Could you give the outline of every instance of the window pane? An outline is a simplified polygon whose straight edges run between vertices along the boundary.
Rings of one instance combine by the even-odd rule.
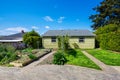
[[[84,38],[82,37],[80,37],[79,40],[79,42],[84,42]]]
[[[51,42],[56,42],[56,37],[52,37],[51,40]]]

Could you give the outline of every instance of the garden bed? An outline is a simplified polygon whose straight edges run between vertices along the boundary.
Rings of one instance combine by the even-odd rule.
[[[87,50],[88,54],[89,53],[104,63],[108,65],[116,66],[120,66],[120,53],[118,53],[111,51],[98,49],[95,49],[91,50]]]
[[[32,50],[32,53],[29,53],[29,51],[27,52],[26,51],[23,51],[24,53],[23,52],[21,56],[20,59],[17,60],[10,63],[11,65],[17,66],[17,67],[19,66],[20,67],[20,66],[25,66],[31,63],[32,62],[39,59],[40,58],[52,51],[50,49],[37,49],[37,50]],[[29,53],[29,54],[28,53]]]

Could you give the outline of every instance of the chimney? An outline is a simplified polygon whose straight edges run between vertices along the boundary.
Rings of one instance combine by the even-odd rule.
[[[21,30],[22,33],[25,33],[24,30]]]

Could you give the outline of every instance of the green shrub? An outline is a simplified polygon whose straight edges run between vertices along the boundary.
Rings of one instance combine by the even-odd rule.
[[[58,36],[57,40],[58,38],[58,47],[61,51],[62,47],[62,37],[60,36]]]
[[[69,38],[66,34],[66,36],[59,36],[58,39],[58,46],[60,50],[62,50],[66,51],[70,48],[69,43]]]
[[[119,27],[120,25],[110,24],[108,25],[107,25],[103,27],[98,28],[95,33],[96,33],[97,36],[96,37],[97,43],[99,43],[101,48],[104,49],[116,51],[120,51],[120,28]],[[98,44],[97,46],[99,46]]]
[[[8,53],[9,52],[14,53],[15,51],[15,47],[14,47],[11,45],[6,45],[6,49]]]
[[[6,53],[5,50],[4,52],[0,52],[0,61],[5,57]]]
[[[108,46],[109,38],[109,34],[102,34],[100,40],[100,47],[103,49],[109,49],[109,44]]]
[[[62,65],[64,65],[67,61],[67,60],[64,55],[63,52],[58,52],[54,54],[53,64]]]
[[[112,33],[108,35],[110,38],[109,42],[108,43],[109,49],[112,50],[116,51],[120,51],[120,32],[114,32],[116,33]]]
[[[24,43],[28,45],[28,47],[37,48],[41,48],[42,46],[42,39],[38,33],[33,30],[30,32],[28,32],[24,34],[23,39]]]
[[[0,44],[0,52],[6,51],[6,46],[4,44]]]
[[[10,62],[15,60],[19,58],[17,55],[16,53],[15,55],[15,48],[11,45],[1,44],[0,47],[0,64],[4,65],[2,64],[8,64]]]
[[[23,50],[22,49],[22,53],[32,53],[33,48],[32,50],[32,48],[27,48]]]
[[[64,47],[63,49],[65,50],[63,51],[67,51],[68,50],[70,46],[69,45],[69,37],[67,35],[63,37],[63,41]]]
[[[8,52],[15,52],[15,49],[12,45],[8,44],[9,45],[5,44],[0,44],[0,52],[5,52],[3,51]]]
[[[0,64],[4,65],[2,64],[7,64],[12,61],[17,60],[19,57],[15,54],[10,52],[6,52],[5,54],[4,52],[2,56],[5,56],[1,59]]]
[[[36,59],[37,57],[33,54],[31,53],[28,55],[30,59]]]
[[[103,49],[111,50],[116,51],[120,51],[120,32],[110,32],[112,33],[102,34],[101,37],[100,47]]]

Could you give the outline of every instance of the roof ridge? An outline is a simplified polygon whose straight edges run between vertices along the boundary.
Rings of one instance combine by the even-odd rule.
[[[67,34],[69,36],[95,36],[90,30],[84,29],[85,30],[79,29],[71,29],[67,30],[66,29],[62,30],[49,30],[42,35],[45,36],[59,36],[57,35],[63,36]]]

